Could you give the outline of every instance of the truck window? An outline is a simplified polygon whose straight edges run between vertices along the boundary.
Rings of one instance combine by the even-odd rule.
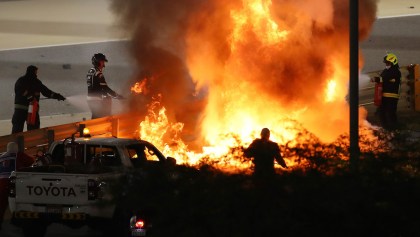
[[[134,167],[140,167],[144,165],[147,160],[144,150],[146,148],[142,145],[137,145],[137,144],[135,145],[131,145],[127,147],[127,149],[129,156],[130,160],[132,163]]]
[[[86,154],[87,164],[91,164],[97,162],[96,166],[97,165],[113,167],[123,166],[122,165],[121,159],[117,150],[116,147],[112,146],[106,146],[88,145],[86,149]]]
[[[143,144],[135,144],[127,146],[127,150],[131,161],[135,168],[136,167],[140,167],[148,161],[151,162],[155,162],[159,161],[159,159],[155,153],[153,149],[148,147]]]

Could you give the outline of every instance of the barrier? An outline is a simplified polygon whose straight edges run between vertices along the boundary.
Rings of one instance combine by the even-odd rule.
[[[139,116],[131,114],[121,114],[123,115],[110,116],[91,120],[83,121],[38,129],[0,137],[0,152],[5,152],[7,148],[7,143],[12,142],[18,143],[19,149],[20,151],[24,151],[30,155],[35,155],[38,150],[46,151],[51,143],[56,140],[61,140],[70,137],[74,134],[78,137],[81,132],[81,128],[88,127],[92,136],[109,136],[133,138],[138,137],[138,130],[134,128],[138,127],[141,120]]]
[[[407,91],[408,97],[407,99],[415,111],[420,111],[420,66],[417,64],[413,64],[409,66],[408,67],[409,74],[408,79],[408,87]]]

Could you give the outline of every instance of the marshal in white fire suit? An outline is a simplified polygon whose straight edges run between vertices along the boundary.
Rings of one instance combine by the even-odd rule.
[[[89,106],[92,114],[92,119],[103,117],[111,115],[112,103],[112,98],[120,99],[123,97],[116,93],[116,92],[109,88],[105,80],[105,78],[102,72],[99,68],[93,67],[88,71],[87,76],[88,95],[87,100]]]

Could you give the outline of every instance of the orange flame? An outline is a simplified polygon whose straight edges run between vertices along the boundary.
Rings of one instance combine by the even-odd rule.
[[[228,170],[242,169],[251,163],[242,161],[241,147],[246,147],[254,139],[258,137],[261,129],[267,126],[271,131],[271,139],[283,146],[296,146],[304,128],[317,137],[308,136],[307,141],[330,143],[349,131],[349,109],[346,100],[348,80],[348,24],[338,25],[343,21],[335,21],[334,5],[331,0],[309,1],[305,0],[287,1],[273,2],[269,0],[237,0],[229,2],[215,0],[211,2],[217,10],[193,11],[187,14],[189,18],[179,31],[162,26],[162,34],[156,33],[157,38],[151,45],[160,49],[153,52],[150,47],[142,48],[148,57],[153,56],[152,52],[165,56],[162,49],[168,49],[170,58],[175,54],[187,66],[188,76],[195,82],[196,91],[206,90],[206,105],[200,119],[201,135],[203,142],[201,151],[191,151],[181,137],[184,124],[170,121],[166,116],[166,109],[159,103],[149,104],[149,114],[140,125],[140,137],[154,143],[167,154],[176,157],[186,163],[215,162]],[[178,72],[182,70],[171,70],[179,64],[169,66],[165,60],[142,60],[157,71],[168,68],[170,72]],[[377,140],[370,129],[362,129],[364,139],[373,141]],[[173,85],[175,80],[162,77],[158,84]],[[365,110],[360,109],[360,125],[365,128],[369,126],[364,123]],[[183,36],[181,42],[173,42],[167,40],[172,33],[176,37]],[[146,86],[146,80],[133,87],[142,91]],[[292,157],[286,157],[286,163],[290,166],[296,163]],[[160,22],[185,22],[165,19]],[[173,95],[168,93],[161,94],[163,98]],[[157,91],[171,91],[166,89]]]
[[[131,91],[138,94],[145,93],[147,92],[146,87],[147,82],[147,78],[145,78],[140,82],[136,82],[134,86],[131,87]]]
[[[308,49],[306,35],[311,35],[313,30],[306,22],[314,21],[303,12],[299,12],[302,16],[302,22],[293,23],[273,15],[272,2],[268,0],[243,0],[242,5],[230,10],[231,31],[228,43],[231,50],[223,62],[219,62],[217,50],[214,46],[205,44],[201,46],[202,39],[193,32],[187,36],[191,49],[188,53],[188,64],[190,72],[199,85],[208,86],[209,90],[208,104],[202,125],[202,134],[210,144],[214,143],[221,134],[232,133],[239,134],[242,140],[247,140],[251,136],[257,134],[261,128],[268,127],[275,131],[285,132],[284,126],[279,122],[286,118],[297,120],[303,123],[305,127],[327,142],[335,140],[339,135],[348,131],[348,118],[342,115],[348,114],[348,108],[345,101],[345,96],[347,92],[347,74],[346,63],[339,63],[348,59],[344,56],[347,51],[337,51],[312,60],[321,68],[315,68],[310,64],[303,64],[298,67],[298,60],[308,58],[304,53],[316,55],[318,48]],[[287,132],[279,142],[285,142],[294,138],[293,132]],[[298,72],[290,73],[286,72],[299,70],[308,74],[301,76]],[[320,124],[329,124],[330,128],[326,128]],[[296,24],[295,29],[288,24]],[[299,78],[289,78],[294,75]]]
[[[234,29],[232,35],[232,42],[231,47],[233,51],[236,44],[242,41],[244,31],[249,30],[253,32],[262,40],[264,44],[268,45],[272,45],[277,44],[287,37],[289,31],[285,30],[280,30],[278,25],[275,21],[270,18],[270,11],[271,1],[263,1],[247,0],[243,2],[244,8],[236,10],[232,10],[231,13],[232,21],[233,19]]]

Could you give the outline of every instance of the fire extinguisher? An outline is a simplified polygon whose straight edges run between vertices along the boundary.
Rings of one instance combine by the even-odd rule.
[[[38,111],[39,106],[38,102],[34,97],[32,101],[30,101],[28,111],[27,120],[27,124],[31,125],[35,125],[36,119],[36,115]]]
[[[375,88],[374,99],[374,103],[376,106],[380,106],[382,101],[382,93],[383,83],[381,82],[377,82],[379,83],[375,83]]]

